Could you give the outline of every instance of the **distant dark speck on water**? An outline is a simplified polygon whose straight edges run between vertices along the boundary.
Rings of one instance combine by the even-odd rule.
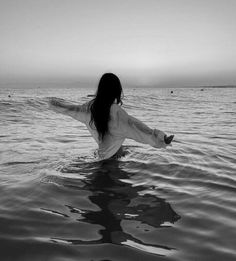
[[[11,95],[9,93],[8,97],[11,98]]]
[[[174,91],[171,91],[171,95],[173,92]]]
[[[201,91],[204,91],[204,89],[201,89]]]
[[[95,95],[90,94],[88,95],[86,96],[88,97],[95,97]]]

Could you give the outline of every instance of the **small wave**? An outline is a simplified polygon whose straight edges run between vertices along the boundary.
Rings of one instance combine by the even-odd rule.
[[[4,166],[18,165],[29,164],[38,164],[42,161],[11,161],[13,162],[8,162],[1,164]]]
[[[60,216],[68,218],[69,216],[65,214],[58,211],[53,210],[44,208],[40,208],[40,210],[41,210],[48,213]]]
[[[11,106],[12,104],[12,102],[6,101],[0,101],[0,107],[1,105],[6,106]]]
[[[139,243],[133,241],[128,239],[124,242],[121,243],[124,245],[126,245],[131,247],[145,252],[154,254],[160,256],[167,256],[174,253],[173,252],[173,251],[176,252],[176,249],[164,246],[156,245],[147,245]]]

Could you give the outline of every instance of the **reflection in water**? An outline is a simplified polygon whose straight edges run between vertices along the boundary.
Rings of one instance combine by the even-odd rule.
[[[76,168],[78,173],[84,173],[88,172],[86,179],[82,180],[84,185],[81,189],[92,192],[88,199],[100,209],[96,211],[79,211],[78,215],[82,216],[84,222],[99,225],[103,227],[100,231],[101,239],[92,241],[70,240],[72,244],[92,244],[107,243],[128,245],[143,250],[143,248],[150,252],[157,254],[163,253],[160,249],[169,251],[171,248],[164,246],[146,244],[139,239],[135,237],[125,229],[124,222],[128,221],[138,229],[141,226],[145,225],[152,228],[159,228],[163,223],[168,222],[173,223],[177,221],[180,217],[165,200],[150,194],[141,194],[147,188],[142,185],[135,185],[131,183],[130,176],[133,175],[122,169],[122,162],[115,160],[108,160],[103,162],[75,164],[61,171],[65,173],[71,172],[76,173]],[[68,206],[72,213],[75,208]]]

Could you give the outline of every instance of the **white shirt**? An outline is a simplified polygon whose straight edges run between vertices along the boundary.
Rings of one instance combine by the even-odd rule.
[[[110,119],[108,125],[109,130],[104,137],[102,141],[98,139],[98,133],[94,124],[90,125],[91,113],[89,107],[89,102],[82,105],[75,105],[69,102],[59,99],[55,98],[51,98],[50,103],[55,111],[70,116],[75,119],[85,124],[98,145],[98,152],[99,158],[103,160],[111,157],[119,150],[123,143],[126,138],[134,140],[141,143],[148,144],[154,147],[159,148],[164,148],[167,146],[164,141],[164,137],[165,133],[159,130],[150,128],[139,120],[127,114],[128,113],[117,104],[112,104],[110,111]]]

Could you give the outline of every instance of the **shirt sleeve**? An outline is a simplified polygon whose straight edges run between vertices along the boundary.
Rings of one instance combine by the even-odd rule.
[[[164,148],[168,145],[164,142],[164,138],[165,134],[163,131],[156,129],[152,129],[150,128],[145,124],[136,118],[129,115],[119,106],[118,115],[119,127],[126,138],[128,138],[144,144],[148,144],[154,147],[159,148]]]
[[[54,98],[50,98],[49,100],[49,104],[50,108],[56,112],[61,113],[65,115],[69,116],[83,123],[87,122],[86,121],[86,116],[89,112],[89,103],[86,103],[82,105],[76,105],[68,101],[63,100],[65,99]]]

